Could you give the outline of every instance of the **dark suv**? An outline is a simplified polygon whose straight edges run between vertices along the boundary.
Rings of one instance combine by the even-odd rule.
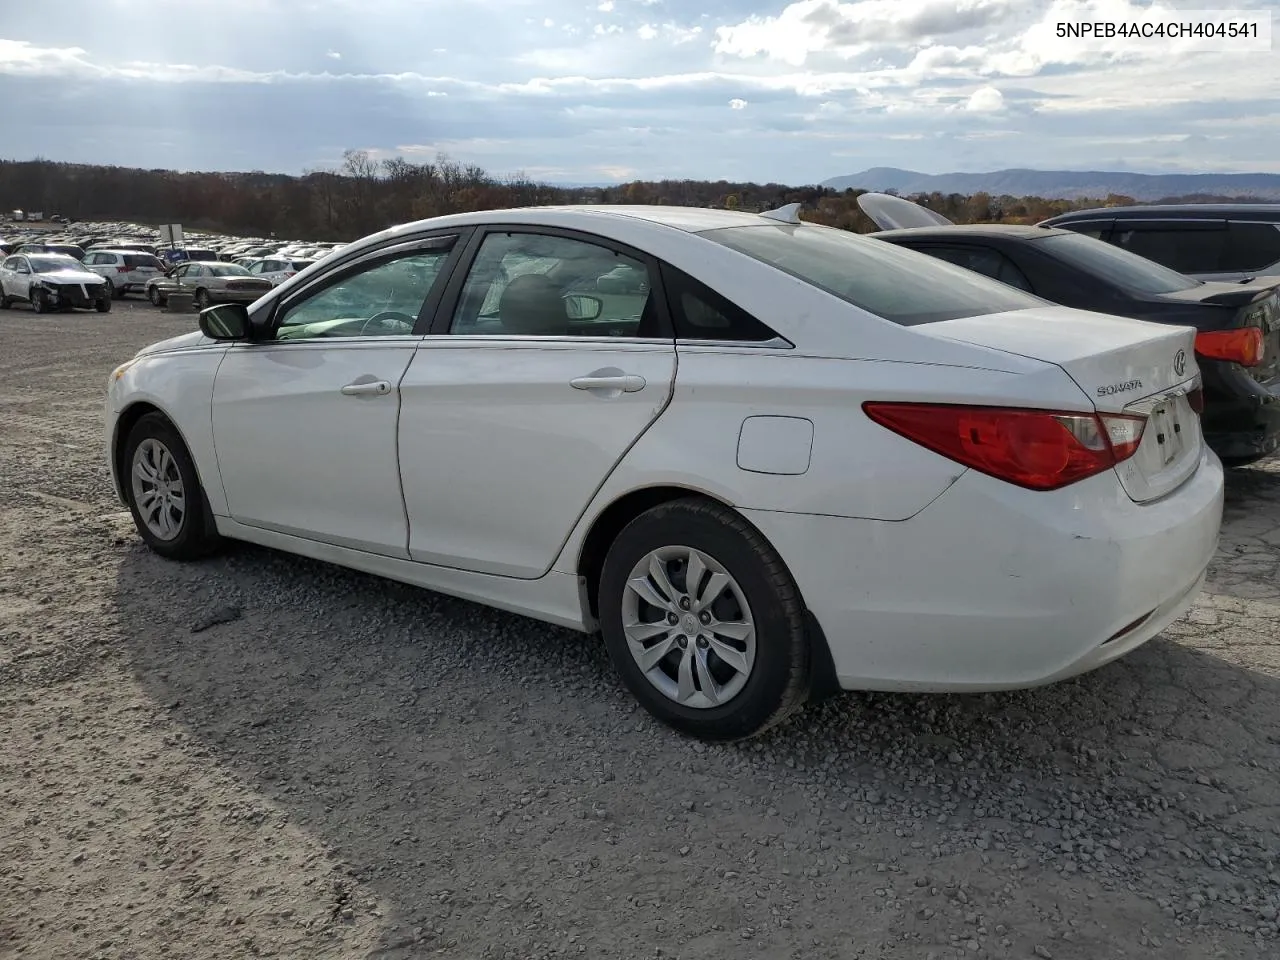
[[[1280,275],[1280,203],[1185,204],[1114,207],[1069,212],[1046,220],[1040,225],[1064,228],[1099,238],[1187,275],[1207,280],[1239,281],[1261,275]]]

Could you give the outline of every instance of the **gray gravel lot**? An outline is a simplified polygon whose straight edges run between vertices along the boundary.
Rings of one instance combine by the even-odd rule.
[[[1028,693],[957,697],[845,696],[809,709],[755,743],[712,748],[678,738],[632,705],[595,640],[487,609],[249,546],[192,566],[167,563],[145,551],[110,490],[102,459],[101,404],[108,371],[144,344],[194,326],[135,300],[110,312],[39,317],[22,308],[0,313],[0,957],[498,957],[1239,958],[1280,956],[1280,465],[1233,474],[1221,552],[1206,593],[1188,617],[1126,660],[1075,681]]]

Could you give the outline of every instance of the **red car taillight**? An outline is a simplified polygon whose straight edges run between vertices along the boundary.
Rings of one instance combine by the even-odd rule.
[[[131,270],[131,268],[127,266],[119,266],[116,268],[118,274],[128,274]]]
[[[1102,472],[1131,457],[1139,447],[1146,424],[1145,417],[977,406],[911,403],[867,402],[862,407],[872,420],[917,443],[966,466],[1018,486],[1041,491],[1057,489]]]
[[[1247,327],[1228,330],[1198,333],[1195,338],[1195,352],[1204,358],[1234,362],[1248,367],[1258,365],[1264,358],[1265,344],[1262,330],[1256,327]]]

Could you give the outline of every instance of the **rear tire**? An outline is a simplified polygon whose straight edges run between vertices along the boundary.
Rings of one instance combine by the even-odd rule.
[[[148,299],[153,305],[158,307],[163,306],[163,299],[158,289],[153,286],[147,292]]]
[[[598,595],[601,629],[612,661],[633,695],[656,719],[686,734],[714,742],[751,738],[783,720],[805,702],[811,661],[803,605],[797,587],[778,554],[740,514],[713,501],[692,497],[661,504],[640,515],[619,533],[605,558]],[[697,584],[686,578],[693,569]]]
[[[211,305],[211,300],[207,291],[203,289],[197,289],[194,299],[194,303],[197,309],[201,310],[205,309]]]
[[[140,536],[154,552],[169,559],[184,561],[199,559],[216,551],[223,542],[212,525],[206,499],[193,461],[176,429],[160,413],[148,413],[140,418],[129,433],[122,462],[122,480],[131,513]]]

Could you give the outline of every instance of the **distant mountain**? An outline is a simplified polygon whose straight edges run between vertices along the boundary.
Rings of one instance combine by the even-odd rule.
[[[1025,169],[1010,169],[985,173],[954,173],[931,175],[896,168],[880,167],[823,181],[822,186],[838,190],[850,188],[875,191],[893,190],[900,194],[932,193],[972,195],[981,191],[992,195],[1037,196],[1047,199],[1103,198],[1110,194],[1127,196],[1139,201],[1153,201],[1166,198],[1202,195],[1274,201],[1280,200],[1280,174],[1146,174],[1098,171],[1048,171]]]

